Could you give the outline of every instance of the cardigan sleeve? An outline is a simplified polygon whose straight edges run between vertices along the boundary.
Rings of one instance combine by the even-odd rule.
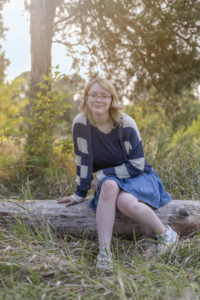
[[[121,178],[119,179],[134,177],[139,175],[143,173],[145,165],[144,153],[143,151],[142,142],[139,131],[135,122],[133,119],[126,115],[127,116],[124,123],[123,122],[122,135],[123,135],[122,140],[123,146],[126,152],[126,157],[123,164],[113,167],[103,169],[96,172],[96,176],[99,181],[105,176],[116,177]]]
[[[86,135],[87,132],[86,127],[86,121],[85,117],[81,114],[78,114],[73,121],[72,130],[74,149],[76,168],[76,190],[73,198],[77,198],[77,202],[85,198],[87,194],[87,192],[90,188],[90,182],[88,164],[89,160],[88,145],[88,139]]]

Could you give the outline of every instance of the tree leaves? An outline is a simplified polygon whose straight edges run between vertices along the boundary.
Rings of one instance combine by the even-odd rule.
[[[60,12],[58,17],[62,18],[62,23],[66,25],[64,31],[70,31],[69,25],[73,25],[80,29],[75,35],[78,43],[83,46],[87,47],[88,52],[91,56],[90,61],[91,73],[94,73],[98,70],[97,65],[101,65],[107,77],[110,77],[120,88],[125,87],[132,81],[134,81],[134,95],[153,85],[159,92],[168,97],[173,97],[174,94],[180,94],[183,89],[191,87],[194,82],[198,82],[200,78],[199,39],[200,26],[198,25],[200,21],[200,2],[191,0],[187,1],[181,0],[151,1],[147,0],[139,1],[126,0],[122,1],[109,0],[111,1],[87,0],[83,1],[79,0],[71,4],[67,3],[64,10],[67,9],[68,17],[64,19],[64,13]],[[78,53],[76,48],[74,54]]]
[[[4,80],[5,76],[5,72],[6,68],[9,64],[10,63],[8,59],[5,57],[5,53],[6,52],[2,51],[2,47],[0,44],[0,82],[2,82]],[[2,13],[3,5],[8,1],[6,0],[1,0],[0,7],[0,39],[5,38],[4,33],[6,30],[3,25],[3,18]]]

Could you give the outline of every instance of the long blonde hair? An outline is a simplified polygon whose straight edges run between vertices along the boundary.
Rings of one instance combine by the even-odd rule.
[[[88,93],[92,86],[96,83],[98,83],[104,90],[110,94],[111,94],[111,102],[109,110],[109,114],[113,124],[114,123],[118,124],[121,122],[120,118],[122,114],[123,108],[123,107],[119,100],[118,96],[114,87],[110,81],[106,79],[99,77],[98,77],[88,82],[88,83],[85,88],[84,92],[83,101],[80,107],[80,109],[88,119],[92,125],[96,125],[93,123],[95,123],[92,115],[89,109],[88,108],[87,103]]]

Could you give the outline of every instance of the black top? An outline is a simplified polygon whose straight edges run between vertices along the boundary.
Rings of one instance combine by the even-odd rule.
[[[94,159],[93,164],[93,171],[95,172],[101,169],[109,168],[110,167],[114,167],[123,164],[123,163],[125,159],[123,150],[120,143],[120,139],[119,135],[118,126],[114,128],[108,133],[104,133],[97,128],[93,126],[91,126],[91,133],[92,147]]]

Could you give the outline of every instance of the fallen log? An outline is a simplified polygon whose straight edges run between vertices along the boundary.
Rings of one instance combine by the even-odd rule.
[[[9,226],[12,222],[16,223],[20,219],[33,228],[42,224],[47,225],[58,235],[71,235],[79,237],[83,236],[84,234],[91,238],[96,238],[97,236],[95,216],[95,212],[88,206],[90,198],[83,202],[67,208],[64,204],[59,204],[54,200],[28,200],[21,202],[0,200],[0,226]],[[163,207],[155,211],[164,224],[168,224],[174,228],[182,236],[187,236],[192,233],[200,233],[200,201],[184,200],[174,200]],[[147,236],[152,235],[145,226],[136,223],[117,211],[116,219],[113,231],[115,235],[128,238]]]

